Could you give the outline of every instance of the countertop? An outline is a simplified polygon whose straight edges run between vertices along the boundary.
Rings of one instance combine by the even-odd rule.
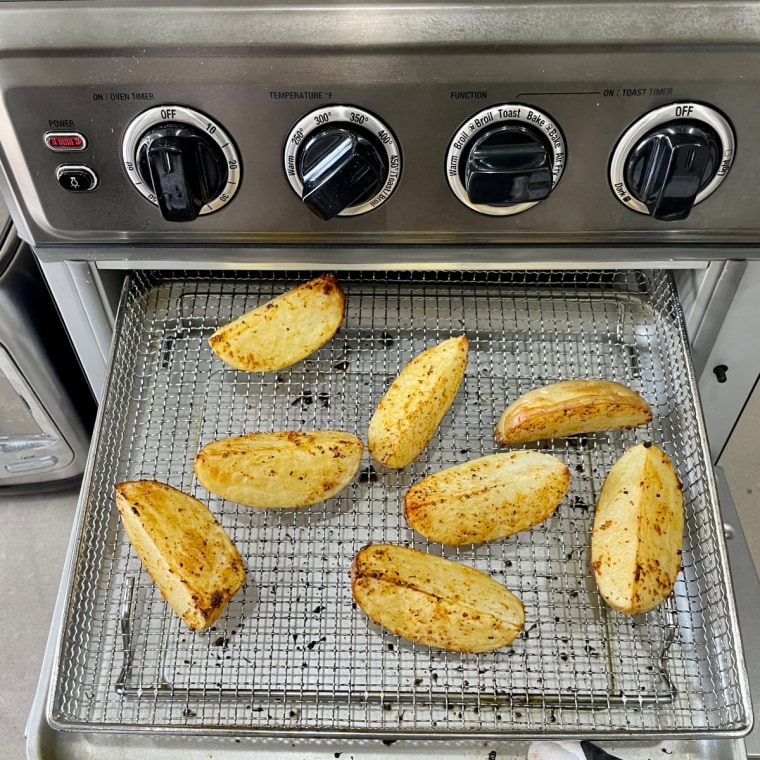
[[[36,688],[78,499],[78,488],[65,491],[26,496],[0,496],[0,577],[2,581],[2,612],[0,618],[0,750],[3,760],[22,760],[27,757],[24,730]]]

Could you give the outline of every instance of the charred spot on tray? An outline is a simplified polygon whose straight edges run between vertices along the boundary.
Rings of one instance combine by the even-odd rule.
[[[196,717],[197,713],[188,707],[189,708],[185,708],[182,712],[183,717]]]
[[[377,482],[378,478],[377,472],[373,466],[369,465],[368,467],[360,472],[358,479],[360,483],[372,483]]]
[[[647,449],[651,448],[653,444],[649,441],[645,441],[642,445]]]
[[[381,344],[385,347],[390,347],[394,345],[395,341],[393,337],[389,333],[384,331],[381,335]]]
[[[589,507],[583,500],[580,496],[575,496],[572,503],[572,508],[577,509],[584,511],[588,511]]]
[[[229,639],[223,636],[219,636],[208,646],[213,647],[218,647],[227,648],[229,643]]]
[[[314,403],[314,396],[312,390],[306,390],[299,396],[294,399],[291,403],[292,406],[295,406],[299,404],[304,405],[310,405]]]

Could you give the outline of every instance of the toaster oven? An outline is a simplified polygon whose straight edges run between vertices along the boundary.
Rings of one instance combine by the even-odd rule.
[[[0,8],[0,182],[20,234],[33,248],[100,406],[49,647],[29,728],[29,757],[268,757],[524,757],[531,741],[590,738],[626,760],[666,754],[737,759],[752,755],[754,663],[745,663],[742,637],[751,637],[758,582],[716,461],[758,377],[756,320],[760,228],[754,206],[760,3],[353,3],[115,4],[7,2]],[[616,431],[546,443],[573,471],[571,490],[556,518],[515,538],[449,552],[411,532],[397,508],[405,490],[429,472],[495,451],[492,426],[508,401],[542,383],[577,377],[605,377],[637,388],[653,406],[654,420],[644,431]],[[467,373],[455,407],[420,460],[397,473],[364,461],[355,482],[337,498],[299,512],[254,511],[210,495],[193,479],[192,458],[207,441],[247,431],[339,427],[363,435],[377,399],[411,356],[440,339],[464,332],[471,344]],[[401,543],[458,559],[497,576],[523,598],[530,613],[524,632],[506,651],[469,657],[413,645],[368,624],[352,602],[347,567],[361,545],[379,541]],[[688,508],[683,564],[675,594],[656,611],[631,619],[605,608],[593,584],[587,539],[604,473],[641,435],[663,447],[675,462]],[[163,481],[208,501],[243,553],[250,579],[211,633],[189,632],[168,612],[122,531],[112,497],[116,481],[139,478]],[[220,325],[323,271],[334,273],[346,293],[345,321],[333,341],[302,362],[277,373],[240,373],[223,366],[209,349],[207,337]]]

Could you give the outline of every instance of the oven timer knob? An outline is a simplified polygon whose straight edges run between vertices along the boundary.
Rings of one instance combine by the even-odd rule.
[[[732,164],[735,151],[735,138],[731,126],[722,114],[710,107],[699,103],[673,103],[651,111],[628,128],[615,147],[610,164],[610,181],[613,192],[621,203],[640,213],[647,214],[660,221],[677,221],[686,219],[696,205],[711,195],[724,180]]]
[[[388,200],[397,185],[401,170],[400,146],[390,128],[371,113],[353,106],[333,105],[311,112],[298,121],[287,136],[284,154],[285,173],[291,186],[308,209],[319,218],[326,221],[338,216],[356,216],[373,210]]]
[[[456,197],[465,205],[482,214],[496,216],[514,215],[533,207],[552,192],[562,176],[566,160],[566,149],[563,135],[555,122],[545,113],[521,103],[510,103],[490,107],[472,116],[459,127],[448,148],[445,168],[450,188]]]
[[[240,160],[235,147],[228,135],[218,123],[197,111],[182,106],[166,105],[149,109],[141,114],[127,126],[122,144],[122,161],[130,181],[141,194],[158,207],[166,221],[181,222],[193,221],[199,216],[214,212],[228,203],[237,191],[240,179]]]

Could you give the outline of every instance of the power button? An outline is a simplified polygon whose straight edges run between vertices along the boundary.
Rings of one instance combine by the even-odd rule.
[[[60,165],[56,171],[56,178],[60,186],[64,189],[71,192],[88,192],[94,190],[98,184],[98,176],[90,167],[83,165]]]

